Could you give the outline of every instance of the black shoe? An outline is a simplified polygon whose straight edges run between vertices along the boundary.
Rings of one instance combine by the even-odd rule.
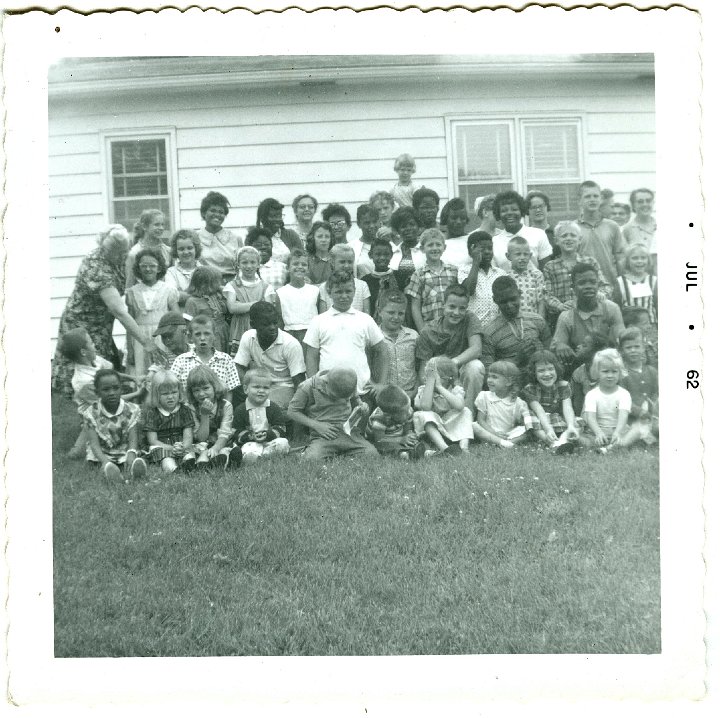
[[[241,447],[235,446],[230,452],[228,459],[228,466],[239,466],[242,462],[242,454]]]
[[[190,472],[195,468],[196,464],[196,458],[191,454],[187,454],[183,459],[181,463],[181,468],[186,472]]]
[[[217,455],[210,459],[209,463],[212,468],[218,468],[223,470],[227,469],[229,461],[229,454],[224,454],[222,453]]]

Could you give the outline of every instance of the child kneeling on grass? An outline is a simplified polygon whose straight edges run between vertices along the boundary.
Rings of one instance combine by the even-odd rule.
[[[425,384],[419,387],[415,400],[414,426],[418,435],[427,440],[434,448],[426,451],[425,456],[432,456],[442,452],[455,453],[468,451],[469,442],[473,435],[472,414],[465,404],[465,391],[459,383],[459,374],[457,364],[447,357],[441,356],[428,360],[425,370]]]
[[[309,428],[311,432],[309,444],[302,455],[302,459],[324,459],[340,455],[358,456],[377,455],[377,449],[362,436],[361,426],[369,415],[369,407],[357,396],[357,373],[351,368],[335,367],[326,371],[322,371],[300,384],[288,408],[287,415],[288,419]]]
[[[145,428],[149,449],[150,462],[160,463],[163,472],[172,473],[177,469],[179,461],[185,470],[193,469],[195,462],[193,447],[193,429],[194,423],[191,410],[182,400],[182,386],[178,378],[172,371],[160,370],[154,374],[151,381],[149,406],[145,415]]]
[[[99,399],[87,406],[82,413],[88,443],[87,460],[92,465],[99,465],[105,477],[111,480],[122,479],[121,466],[124,470],[127,478],[140,479],[146,475],[147,468],[144,460],[138,457],[138,422],[141,409],[136,405],[123,399],[119,372],[104,368],[97,371],[94,378],[94,387]]]
[[[253,463],[262,457],[289,454],[289,445],[286,435],[286,417],[281,407],[269,399],[272,383],[272,377],[270,371],[263,367],[249,369],[243,376],[243,386],[247,397],[244,403],[236,407],[232,426],[237,432],[236,443],[230,454],[230,462],[234,465],[242,462]]]
[[[533,425],[531,414],[527,403],[518,396],[519,385],[521,374],[516,365],[506,359],[491,364],[488,370],[487,381],[489,391],[481,391],[475,401],[477,412],[476,421],[472,424],[475,438],[506,448],[512,448],[525,441]]]
[[[187,391],[193,418],[193,435],[195,443],[193,448],[197,455],[196,468],[218,467],[226,469],[231,448],[227,446],[232,436],[233,406],[226,398],[226,388],[211,369],[203,364],[190,370],[187,379]]]
[[[399,386],[391,384],[384,387],[376,395],[377,407],[369,417],[366,435],[372,441],[381,455],[395,456],[405,460],[424,457],[425,445],[420,441],[414,429],[412,408],[410,398]]]
[[[522,391],[522,397],[527,403],[535,418],[533,423],[536,436],[544,443],[554,449],[556,453],[572,452],[579,437],[576,418],[572,405],[570,384],[566,381],[560,380],[562,369],[555,355],[547,350],[539,350],[530,357],[527,368],[527,373],[531,380]]]

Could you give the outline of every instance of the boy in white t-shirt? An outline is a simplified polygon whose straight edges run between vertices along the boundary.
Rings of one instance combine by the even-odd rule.
[[[330,262],[333,272],[350,273],[353,277],[355,289],[351,304],[356,310],[370,314],[370,290],[367,283],[355,278],[355,252],[348,244],[335,244],[330,251]],[[332,307],[333,303],[327,283],[323,282],[320,286],[320,293],[319,312],[321,313]]]
[[[310,322],[318,313],[319,286],[306,283],[309,267],[308,254],[302,249],[295,249],[290,252],[288,263],[289,283],[277,289],[276,294],[279,302],[284,329],[301,343],[304,341],[305,335]]]

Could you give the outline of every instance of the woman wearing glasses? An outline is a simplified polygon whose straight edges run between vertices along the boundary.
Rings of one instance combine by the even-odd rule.
[[[270,231],[272,235],[272,256],[277,261],[281,261],[287,264],[291,250],[296,248],[303,249],[303,242],[295,231],[284,226],[283,215],[283,205],[277,200],[273,198],[266,198],[258,205],[256,226]]]
[[[330,225],[333,243],[334,245],[341,244],[347,244],[347,235],[352,223],[351,216],[348,210],[342,205],[335,203],[331,203],[322,211],[322,219]]]
[[[318,205],[317,200],[312,196],[308,194],[300,194],[292,201],[292,206],[296,219],[295,231],[303,242],[305,241],[309,232],[312,227],[314,217],[317,211]]]

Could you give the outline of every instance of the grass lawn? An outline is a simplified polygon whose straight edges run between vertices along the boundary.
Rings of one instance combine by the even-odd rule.
[[[300,464],[296,455],[226,474],[161,476],[153,471],[144,483],[110,485],[82,462],[64,458],[77,434],[78,422],[71,402],[53,396],[55,656],[352,655],[518,653],[655,653],[660,651],[660,570],[657,450],[555,457],[536,449],[509,451],[475,446],[471,455],[409,464],[387,459]]]

